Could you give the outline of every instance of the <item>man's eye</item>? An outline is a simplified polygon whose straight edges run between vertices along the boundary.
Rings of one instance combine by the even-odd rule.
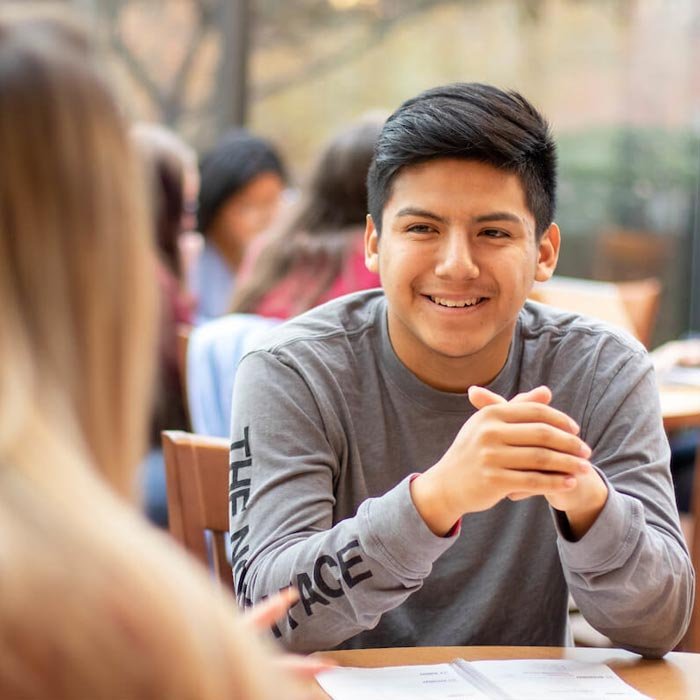
[[[482,234],[488,237],[493,238],[507,238],[511,236],[506,231],[495,229],[487,229],[482,231]]]
[[[434,231],[433,227],[423,224],[412,224],[407,229],[408,232],[423,233],[428,233]]]

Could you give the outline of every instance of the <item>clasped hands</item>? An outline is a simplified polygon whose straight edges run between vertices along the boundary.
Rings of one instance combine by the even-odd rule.
[[[462,427],[451,445],[440,460],[411,483],[411,494],[418,511],[433,532],[440,535],[446,534],[463,514],[487,510],[505,498],[520,500],[534,496],[544,496],[553,508],[565,512],[574,538],[579,539],[587,532],[605,505],[608,493],[607,485],[588,460],[592,451],[579,436],[579,426],[565,414],[549,405],[552,398],[551,390],[542,386],[508,400],[482,387],[473,386],[468,391],[469,400],[478,410]]]

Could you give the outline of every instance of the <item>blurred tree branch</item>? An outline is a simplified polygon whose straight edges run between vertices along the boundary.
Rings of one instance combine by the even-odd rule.
[[[252,18],[250,30],[256,34],[253,44],[257,49],[282,49],[294,53],[295,67],[277,74],[256,86],[250,96],[250,100],[262,100],[332,72],[382,40],[397,25],[438,6],[473,4],[483,4],[486,0],[361,0],[355,2],[335,0],[251,0]],[[140,58],[123,32],[124,11],[135,6],[160,7],[156,0],[100,0],[100,13],[107,23],[109,45],[136,84],[141,88],[152,102],[161,120],[170,125],[178,124],[186,107],[191,110],[194,105],[188,105],[186,91],[200,50],[210,32],[217,32],[221,42],[232,41],[228,28],[219,26],[217,19],[221,4],[230,0],[179,0],[191,3],[196,17],[184,53],[171,78],[167,82],[157,77],[156,68]],[[518,16],[525,27],[531,27],[541,22],[544,11],[544,0],[518,0]],[[215,86],[211,94],[196,107],[203,113],[218,109],[219,90]],[[335,31],[340,39],[330,48],[321,48],[315,37],[327,38]]]
[[[169,85],[165,85],[153,78],[147,66],[138,58],[124,39],[121,28],[121,15],[128,3],[118,0],[103,0],[102,9],[108,21],[108,39],[110,47],[123,64],[133,79],[146,93],[156,107],[161,121],[171,126],[177,123],[183,111],[186,85],[191,74],[198,53],[207,34],[213,26],[216,3],[211,0],[193,0],[197,20],[191,34],[184,54]]]
[[[292,86],[299,85],[330,72],[359,55],[374,43],[379,41],[396,25],[431,8],[443,5],[455,4],[454,0],[414,0],[410,2],[398,2],[394,0],[378,0],[375,9],[355,9],[341,13],[344,17],[353,19],[355,23],[367,24],[367,30],[361,37],[324,55],[309,58],[295,71],[264,82],[255,89],[251,97],[256,100],[266,99]],[[279,37],[284,36],[284,43],[298,47],[308,44],[308,27],[306,22],[301,27],[297,16],[297,22],[282,22],[279,18],[260,13],[258,22],[273,22],[283,30]],[[338,12],[332,9],[327,1],[310,0],[307,5],[323,5],[329,10],[324,13],[317,13],[321,28],[330,29],[338,25]],[[271,2],[258,3],[270,10],[271,5],[291,5],[287,3]],[[265,25],[257,29],[265,35]],[[483,0],[469,0],[473,3],[478,3]],[[299,15],[298,3],[294,4]]]

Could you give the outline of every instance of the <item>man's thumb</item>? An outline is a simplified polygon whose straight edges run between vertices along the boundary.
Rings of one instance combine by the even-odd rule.
[[[474,407],[478,409],[481,409],[487,406],[507,402],[505,398],[481,386],[474,385],[468,388],[468,396],[469,400]]]

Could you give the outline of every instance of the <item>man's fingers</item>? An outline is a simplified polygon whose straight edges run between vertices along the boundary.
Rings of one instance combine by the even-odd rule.
[[[501,404],[486,406],[483,412],[489,412],[496,419],[510,424],[523,423],[529,423],[533,424],[544,423],[573,434],[578,434],[579,426],[571,418],[561,411],[545,404],[534,402],[510,402]]]
[[[540,447],[585,458],[589,458],[592,454],[589,446],[577,436],[568,431],[558,428],[546,423],[518,423],[509,425],[501,433],[503,442],[509,446],[520,447]]]
[[[510,402],[533,402],[545,404],[549,404],[552,399],[552,394],[550,389],[546,386],[543,385],[526,392],[521,393],[512,398]]]
[[[481,386],[474,385],[468,388],[468,397],[470,402],[475,408],[480,409],[490,405],[507,403],[505,398]]]
[[[501,472],[503,480],[507,480],[508,496],[512,500],[522,500],[528,497],[552,493],[567,492],[575,488],[577,481],[575,477],[569,474],[555,473],[545,473],[538,471],[527,471],[509,470],[506,476]]]
[[[468,397],[471,403],[478,409],[491,405],[508,402],[505,398],[484,387],[474,385],[468,388]],[[526,392],[519,393],[510,400],[510,402],[534,402],[546,404],[550,403],[552,399],[552,394],[550,389],[546,386],[542,385]]]
[[[514,447],[506,446],[493,451],[493,455],[485,456],[485,463],[488,468],[508,471],[529,471],[545,473],[561,473],[575,476],[586,473],[592,468],[590,462],[581,457],[539,447]]]
[[[245,613],[245,617],[252,625],[258,629],[267,629],[277,621],[283,618],[289,608],[299,599],[299,595],[296,589],[289,587],[253,606],[250,610]]]

